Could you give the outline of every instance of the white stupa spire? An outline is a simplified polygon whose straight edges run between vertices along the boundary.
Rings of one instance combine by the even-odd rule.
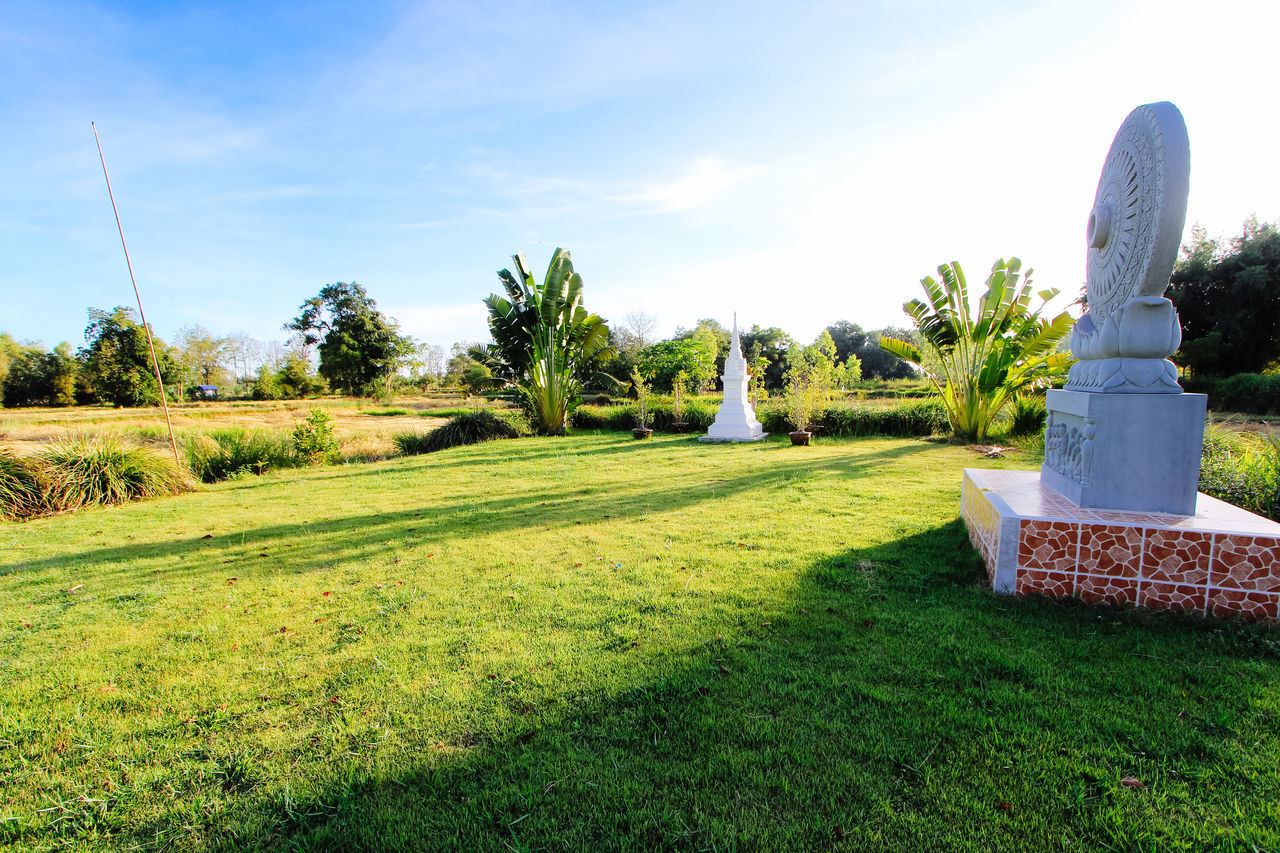
[[[725,364],[725,371],[723,376],[724,400],[717,413],[715,421],[702,441],[758,441],[766,436],[749,401],[748,386],[750,380],[742,350],[735,311],[731,341]]]

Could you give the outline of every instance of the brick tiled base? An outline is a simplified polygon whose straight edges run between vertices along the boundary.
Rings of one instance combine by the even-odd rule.
[[[1265,621],[1280,621],[1280,525],[1202,494],[1198,497],[1197,514],[1189,517],[1080,508],[1041,482],[1038,472],[965,469],[961,512],[973,543],[983,557],[992,586],[1001,593],[1077,596],[1090,603],[1122,604]]]

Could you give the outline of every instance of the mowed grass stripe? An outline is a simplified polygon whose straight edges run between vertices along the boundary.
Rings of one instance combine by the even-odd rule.
[[[281,473],[209,487],[191,495],[0,527],[0,837],[17,848],[617,850],[844,849],[1267,849],[1280,841],[1280,658],[1275,630],[992,595],[957,517],[960,468],[979,463],[961,448],[903,440],[827,441],[799,449],[780,443],[709,447],[676,435],[643,442],[609,434],[499,442],[388,462]]]

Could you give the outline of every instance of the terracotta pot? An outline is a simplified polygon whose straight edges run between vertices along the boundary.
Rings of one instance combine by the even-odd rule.
[[[809,445],[810,439],[812,434],[807,431],[797,431],[789,433],[793,446],[805,446]]]
[[[689,422],[680,421],[676,421],[671,424],[672,431],[679,434],[688,433],[690,426]]]
[[[651,437],[653,430],[648,428],[635,428],[633,431],[633,437],[638,440],[643,439],[647,439]]]

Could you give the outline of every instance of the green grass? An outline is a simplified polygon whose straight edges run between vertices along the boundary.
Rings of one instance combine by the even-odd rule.
[[[947,445],[897,439],[705,446],[688,437],[602,434],[489,443],[367,465],[270,473],[167,499],[0,527],[0,844],[30,849],[406,850],[1273,850],[1280,846],[1280,640],[1275,629],[991,594],[957,515],[961,467],[1004,465]]]

